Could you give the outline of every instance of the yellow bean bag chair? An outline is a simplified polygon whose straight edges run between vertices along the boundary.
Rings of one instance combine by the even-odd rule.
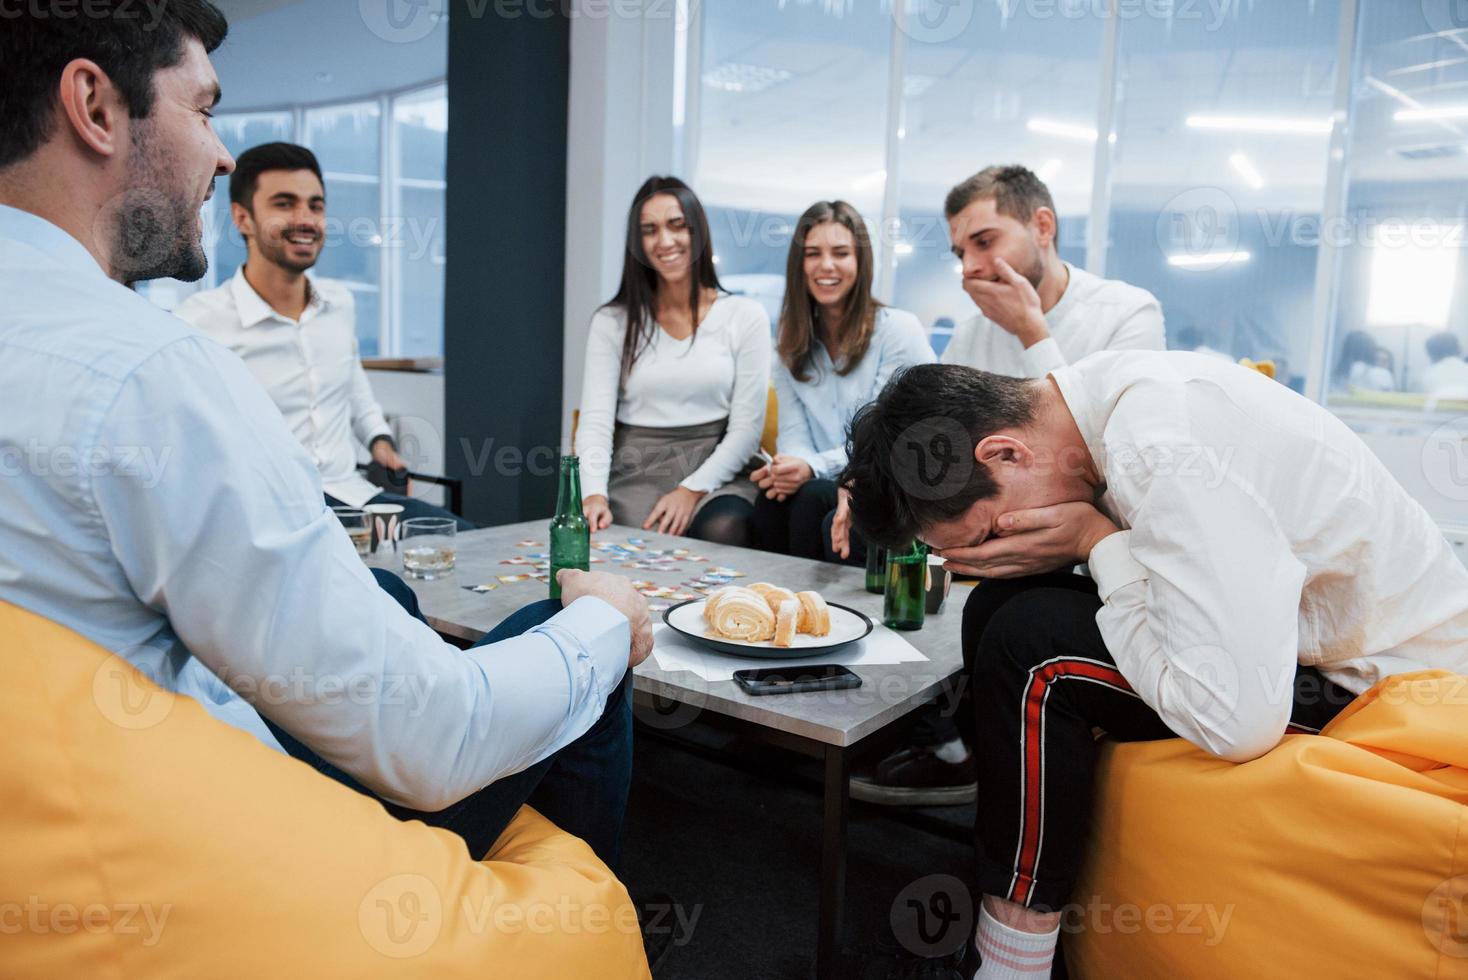
[[[417,823],[400,823],[377,804],[207,716],[194,701],[163,692],[127,664],[61,626],[0,602],[0,906],[0,978],[258,978],[275,977],[649,978],[636,917],[624,888],[588,847],[528,808],[522,810],[483,862],[472,861],[460,837]]]
[[[1318,736],[1292,734],[1266,756],[1239,766],[1218,760],[1181,740],[1102,744],[1093,837],[1064,927],[1066,962],[1075,978],[1364,978],[1468,978],[1468,678],[1439,670],[1387,678],[1353,702]]]

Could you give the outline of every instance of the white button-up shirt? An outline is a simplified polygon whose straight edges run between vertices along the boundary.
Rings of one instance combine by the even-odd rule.
[[[286,423],[316,465],[326,492],[346,504],[360,507],[381,491],[358,473],[355,439],[368,447],[376,437],[392,434],[361,365],[356,340],[354,302],[350,291],[337,282],[308,277],[310,299],[298,322],[275,312],[247,281],[242,265],[233,278],[222,286],[190,296],[173,312],[240,356],[279,409]]]
[[[56,621],[128,660],[165,688],[194,697],[215,716],[280,748],[261,719],[263,714],[388,800],[434,811],[550,755],[589,729],[626,672],[630,635],[627,619],[602,600],[584,597],[524,636],[464,652],[448,644],[380,589],[324,501],[318,472],[239,358],[108,277],[78,241],[35,215],[0,205],[0,600]]]
[[[981,314],[958,324],[941,358],[942,363],[963,365],[1007,376],[1040,378],[1054,370],[1101,350],[1161,350],[1166,348],[1163,314],[1159,303],[1148,291],[1121,281],[1105,279],[1066,263],[1070,278],[1060,300],[1044,316],[1050,336],[1026,349],[1018,338]]]
[[[1051,373],[1106,483],[1100,507],[1125,530],[1102,540],[1088,564],[1104,603],[1096,618],[1107,649],[1134,690],[1175,732],[1215,755],[1241,762],[1262,754],[1278,742],[1290,717],[1296,664],[1315,666],[1332,681],[1358,694],[1383,677],[1430,667],[1468,674],[1468,572],[1426,510],[1403,489],[1359,437],[1325,409],[1252,370],[1193,353],[1103,352]]]

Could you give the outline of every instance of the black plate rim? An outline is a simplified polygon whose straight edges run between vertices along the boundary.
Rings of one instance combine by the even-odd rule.
[[[682,607],[706,600],[707,596],[696,599],[685,600],[664,610],[662,616],[665,625],[681,635],[697,641],[720,651],[736,656],[785,660],[826,655],[867,637],[875,630],[875,623],[867,614],[841,603],[827,602],[828,607],[841,609],[858,617],[866,624],[866,629],[861,635],[823,647],[778,648],[749,646],[735,641],[720,640],[692,633],[680,628],[671,622],[671,613]]]

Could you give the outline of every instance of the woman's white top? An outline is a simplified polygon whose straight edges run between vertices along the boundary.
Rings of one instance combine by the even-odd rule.
[[[875,399],[892,375],[903,368],[936,360],[926,333],[916,315],[886,306],[878,311],[870,346],[860,362],[846,375],[839,375],[824,344],[814,344],[805,382],[797,381],[777,355],[773,367],[779,414],[778,452],[806,460],[817,479],[833,479],[847,464],[845,445],[847,427],[858,410]]]
[[[764,426],[770,377],[770,323],[764,308],[756,300],[735,296],[719,296],[692,337],[677,341],[658,325],[623,383],[619,384],[626,320],[623,310],[608,307],[598,311],[590,322],[576,444],[581,463],[584,496],[606,495],[615,423],[660,428],[698,425],[728,418],[728,430],[710,457],[680,484],[690,490],[710,492],[733,480],[757,450]]]

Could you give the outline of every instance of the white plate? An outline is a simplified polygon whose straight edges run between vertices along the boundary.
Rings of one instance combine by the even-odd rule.
[[[709,634],[703,611],[706,599],[685,601],[665,611],[663,618],[669,627],[686,636],[719,650],[743,656],[782,659],[809,655],[814,652],[824,653],[864,637],[875,628],[870,618],[860,612],[838,604],[827,603],[832,627],[826,636],[796,634],[791,647],[777,647],[772,641],[746,642]]]

